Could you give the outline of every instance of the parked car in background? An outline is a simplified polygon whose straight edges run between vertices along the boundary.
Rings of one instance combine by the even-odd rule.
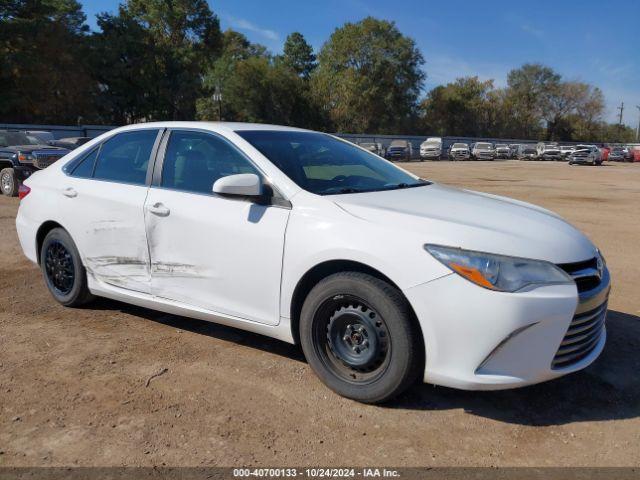
[[[22,182],[36,171],[47,167],[68,153],[70,150],[39,143],[34,137],[23,131],[0,130],[0,188],[3,195],[10,196],[17,196],[19,187]]]
[[[68,158],[25,181],[16,221],[19,242],[26,257],[40,268],[43,282],[55,301],[66,307],[79,307],[100,296],[176,315],[214,322],[299,344],[310,367],[327,386],[347,398],[369,403],[386,402],[418,381],[468,390],[491,390],[513,388],[546,381],[580,370],[594,362],[605,347],[607,303],[612,280],[600,251],[583,233],[552,212],[518,200],[444,186],[420,178],[352,144],[327,134],[273,125],[193,122],[163,122],[131,125],[113,130],[72,152]],[[248,397],[262,392],[247,383],[242,386]],[[272,384],[289,372],[270,372]],[[74,353],[60,350],[60,358]]]
[[[471,150],[471,157],[475,160],[494,160],[495,156],[495,151],[492,144],[487,142],[479,142],[472,144]]]
[[[562,159],[567,159],[571,153],[575,150],[575,146],[567,145],[563,146],[559,146],[560,152],[560,156],[561,154]]]
[[[535,146],[531,144],[521,144],[518,148],[516,155],[517,160],[535,160],[537,157],[537,151]]]
[[[628,148],[631,154],[632,160],[630,161],[636,162],[640,162],[640,145],[629,145]]]
[[[55,140],[49,142],[50,145],[65,148],[72,150],[82,145],[91,140],[91,137],[66,137],[68,138],[63,138]]]
[[[569,157],[569,165],[578,164],[602,165],[601,149],[594,145],[577,145],[575,150]]]
[[[510,149],[509,145],[505,144],[496,144],[494,148],[495,148],[495,158],[500,159],[508,159],[510,156]]]
[[[537,155],[537,160],[562,160],[561,152],[559,146],[555,143],[551,143],[539,142],[536,147]]]
[[[621,146],[612,147],[607,160],[614,161],[623,161],[621,162],[629,161],[633,161],[633,155],[631,151],[627,147]]]
[[[603,144],[599,146],[600,150],[601,158],[602,161],[607,161],[611,150],[611,148],[607,145],[606,145]]]
[[[470,157],[470,152],[469,145],[465,143],[454,143],[449,147],[448,156],[449,160],[468,160]]]
[[[47,131],[31,130],[27,130],[29,131],[25,131],[26,135],[34,137],[38,140],[39,144],[43,145],[55,140],[54,136],[51,132]]]
[[[396,140],[392,140],[387,150],[387,158],[391,160],[400,160],[409,161],[413,156],[413,150],[411,142],[407,140],[402,140],[398,139]]]
[[[438,137],[428,137],[420,146],[420,156],[421,160],[426,159],[436,160],[440,159],[442,152],[442,138]]]
[[[519,146],[521,146],[518,144],[511,144],[509,145],[510,151],[510,158],[512,159],[516,159]]]

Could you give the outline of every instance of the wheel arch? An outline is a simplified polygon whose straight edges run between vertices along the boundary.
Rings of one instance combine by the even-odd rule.
[[[13,162],[9,159],[5,158],[1,158],[3,159],[0,159],[0,170],[7,168],[12,168],[15,166]]]
[[[38,229],[36,235],[36,252],[38,263],[40,265],[40,258],[41,248],[44,240],[46,236],[49,232],[55,228],[61,228],[66,231],[67,231],[62,225],[57,222],[52,220],[49,220],[42,223]]]
[[[424,340],[422,337],[422,330],[419,322],[411,304],[402,291],[395,282],[382,272],[364,263],[352,260],[336,259],[322,262],[309,269],[299,280],[294,289],[289,309],[291,329],[292,336],[296,344],[300,344],[299,329],[299,323],[301,311],[304,301],[311,290],[323,279],[333,274],[343,272],[358,272],[368,274],[388,283],[395,288],[406,301],[412,316],[412,320],[420,332],[421,341],[424,345]]]

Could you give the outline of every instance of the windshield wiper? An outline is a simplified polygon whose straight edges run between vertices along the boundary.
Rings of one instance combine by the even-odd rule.
[[[404,189],[417,187],[421,186],[428,185],[431,183],[429,182],[421,179],[421,180],[413,184],[409,184],[405,182],[403,182],[396,184],[392,185],[388,185],[381,189],[379,190],[387,190]]]
[[[363,192],[363,190],[358,189],[349,187],[347,188],[343,188],[338,191],[338,193],[343,194],[354,193]]]

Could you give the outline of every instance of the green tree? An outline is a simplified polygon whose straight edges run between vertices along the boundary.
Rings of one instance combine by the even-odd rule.
[[[316,62],[316,57],[311,46],[306,41],[303,35],[298,32],[293,32],[286,37],[283,49],[283,60],[286,65],[293,69],[296,73],[304,78],[308,78],[317,65]]]
[[[560,82],[560,75],[550,68],[540,64],[526,64],[521,67],[510,71],[507,78],[509,101],[512,108],[512,119],[517,129],[517,136],[528,139],[535,138],[541,135],[543,120],[548,111],[550,94]]]
[[[416,119],[417,101],[425,76],[422,67],[424,60],[414,41],[401,33],[394,23],[369,17],[357,23],[348,23],[335,30],[320,52],[318,66],[311,76],[312,92],[316,101],[330,120],[334,129],[340,131],[371,133],[391,133],[406,132],[413,128]]]
[[[603,92],[597,87],[590,86],[582,102],[577,105],[575,113],[572,119],[574,127],[573,138],[577,140],[583,140],[597,138],[601,133],[605,108],[605,101]]]
[[[100,32],[93,35],[91,39],[91,54],[89,58],[93,79],[97,82],[99,89],[95,102],[97,121],[109,124],[126,124],[152,118],[157,110],[155,103],[160,90],[157,80],[161,73],[156,61],[158,53],[154,44],[150,39],[147,30],[130,16],[121,11],[119,15],[102,14],[98,15],[97,22]]]
[[[149,118],[160,119],[191,119],[195,116],[196,100],[202,93],[202,73],[206,66],[214,61],[219,53],[222,39],[217,16],[213,14],[205,0],[129,0],[120,8],[120,16],[138,23],[147,33],[147,52],[139,52],[144,56],[152,52],[156,77],[145,93],[152,97],[152,110],[149,114]]]
[[[491,116],[488,111],[489,105],[489,95],[493,88],[493,80],[481,81],[476,77],[459,78],[454,82],[436,87],[429,92],[421,104],[425,132],[441,135],[460,136],[483,136],[490,130]]]
[[[216,120],[220,119],[229,120],[235,118],[234,111],[226,104],[230,94],[228,88],[230,79],[235,73],[238,62],[254,57],[269,58],[269,54],[264,46],[252,43],[243,34],[229,29],[222,34],[222,51],[218,58],[205,69],[204,76],[204,89],[201,96],[197,101],[197,118],[203,120]],[[223,93],[223,101],[219,102],[212,100],[213,92]]]
[[[0,115],[5,121],[26,122],[75,123],[91,109],[93,83],[85,68],[85,34],[88,30],[80,4],[74,0],[49,0],[45,1],[5,0],[0,6]]]

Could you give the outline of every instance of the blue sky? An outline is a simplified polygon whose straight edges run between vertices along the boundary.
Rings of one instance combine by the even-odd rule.
[[[230,27],[245,34],[250,40],[265,45],[274,53],[279,53],[287,33],[299,30],[316,49],[320,49],[333,30],[348,21],[356,21],[368,15],[394,21],[402,32],[414,39],[426,59],[425,70],[427,74],[426,89],[462,76],[475,75],[485,79],[493,78],[498,86],[504,86],[508,70],[527,62],[540,62],[552,67],[567,79],[584,81],[600,87],[604,92],[607,103],[607,120],[617,121],[617,107],[624,100],[624,122],[635,127],[638,122],[640,99],[640,2],[636,0],[475,1],[361,0],[209,0],[211,8],[220,18],[223,30]],[[90,27],[95,28],[95,14],[102,11],[116,11],[119,0],[84,0],[83,4]]]

